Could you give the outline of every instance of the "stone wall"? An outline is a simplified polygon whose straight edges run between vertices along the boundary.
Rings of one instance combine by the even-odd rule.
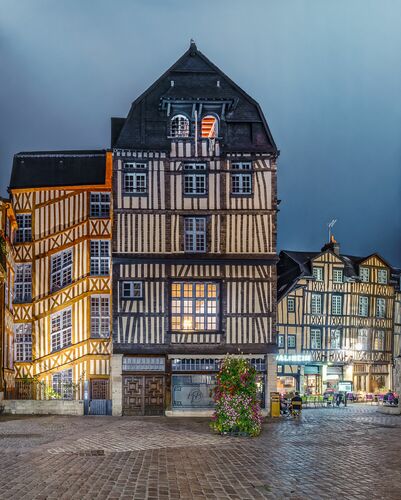
[[[110,365],[111,392],[112,396],[112,416],[122,416],[122,366],[123,354],[113,354],[111,358]]]
[[[401,357],[396,357],[394,360],[393,381],[393,389],[399,394],[401,394]]]
[[[75,415],[79,416],[84,414],[84,406],[83,401],[69,400],[51,400],[47,401],[29,400],[3,400],[0,404],[4,409],[4,413],[12,414],[39,415]]]
[[[277,367],[276,354],[268,354],[266,362],[267,362],[267,377],[265,394],[266,406],[267,414],[270,415],[270,392],[277,392]]]

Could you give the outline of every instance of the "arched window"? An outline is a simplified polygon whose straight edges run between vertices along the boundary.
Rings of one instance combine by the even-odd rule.
[[[186,116],[179,114],[173,117],[171,121],[171,136],[174,137],[189,137],[190,127],[189,120]]]
[[[211,115],[207,115],[202,119],[201,126],[201,137],[204,138],[216,138],[218,135],[218,121],[216,117]]]

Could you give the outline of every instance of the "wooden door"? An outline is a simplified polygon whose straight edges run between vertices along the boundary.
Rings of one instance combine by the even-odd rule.
[[[164,411],[164,375],[157,375],[151,376],[147,375],[145,378],[144,408],[144,415],[163,415]]]
[[[163,375],[125,375],[123,378],[123,415],[131,416],[152,415],[163,415],[164,411],[164,398],[165,380]]]
[[[144,414],[144,377],[142,376],[127,375],[123,377],[123,415],[139,416]]]
[[[90,399],[93,400],[104,400],[109,399],[109,380],[105,379],[92,379],[91,382],[91,395]]]

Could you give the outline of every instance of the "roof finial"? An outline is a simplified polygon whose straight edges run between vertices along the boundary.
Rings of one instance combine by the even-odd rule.
[[[195,42],[193,38],[191,38],[190,41],[190,51],[191,55],[195,55],[197,51],[197,47]]]

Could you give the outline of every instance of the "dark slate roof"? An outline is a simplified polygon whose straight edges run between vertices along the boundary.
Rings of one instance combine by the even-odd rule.
[[[106,150],[92,150],[88,151],[52,151],[20,152],[14,156],[10,184],[9,188],[12,189],[84,185],[96,185],[105,183],[106,164]]]
[[[186,101],[193,102],[204,101],[208,103],[229,101],[230,105],[220,123],[222,140],[221,142],[222,150],[226,152],[257,152],[279,154],[262,111],[258,103],[246,93],[198,50],[193,41],[183,56],[140,96],[134,101],[126,119],[112,118],[112,148],[128,148],[166,150],[170,150],[170,141],[168,137],[170,119],[167,115],[166,109],[161,106],[161,102],[173,102]],[[174,86],[170,85],[173,80]]]
[[[277,292],[279,300],[292,289],[300,278],[305,277],[312,276],[312,260],[325,252],[303,252],[282,250],[279,256],[280,260],[277,266],[278,280]],[[364,257],[351,256],[340,254],[338,257],[344,262],[344,276],[350,278],[358,278],[359,274],[359,264],[368,259],[371,255]],[[392,267],[378,254],[374,254],[384,262],[390,269],[390,282],[399,288],[399,282],[401,274],[401,270]]]

